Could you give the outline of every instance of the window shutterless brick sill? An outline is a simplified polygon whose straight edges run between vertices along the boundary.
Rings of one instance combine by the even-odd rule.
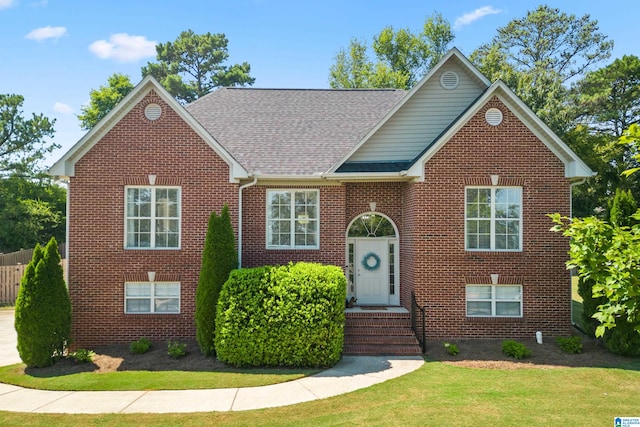
[[[478,324],[512,324],[525,323],[525,317],[465,317],[465,323]]]
[[[465,258],[469,260],[473,260],[496,259],[496,258],[503,259],[518,259],[524,257],[525,253],[522,251],[515,252],[507,251],[465,251]]]

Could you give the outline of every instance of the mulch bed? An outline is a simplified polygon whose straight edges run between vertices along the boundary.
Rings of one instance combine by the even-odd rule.
[[[542,344],[537,344],[534,338],[517,340],[532,351],[532,356],[522,360],[517,360],[503,354],[501,345],[503,340],[497,339],[464,339],[446,341],[458,345],[459,353],[454,356],[448,354],[444,346],[444,341],[431,341],[427,343],[426,361],[437,361],[458,366],[477,368],[502,369],[540,368],[547,369],[565,367],[612,367],[629,365],[633,363],[640,364],[640,358],[630,358],[612,354],[592,339],[583,338],[583,352],[579,354],[568,354],[563,352],[552,338],[545,337]],[[195,341],[187,342],[188,355],[179,359],[173,359],[167,353],[166,343],[155,343],[149,352],[142,354],[131,354],[128,344],[113,345],[92,349],[96,353],[92,363],[80,364],[76,363],[70,358],[60,360],[51,367],[26,369],[27,373],[34,376],[56,376],[84,372],[93,372],[100,373],[132,370],[159,371],[230,371],[235,369],[224,364],[213,358],[202,355]]]
[[[596,341],[588,338],[582,338],[583,349],[581,354],[568,354],[562,351],[553,338],[543,337],[543,344],[537,344],[535,338],[515,340],[525,345],[532,352],[532,356],[521,360],[517,360],[502,353],[502,339],[478,339],[450,340],[446,342],[456,344],[460,352],[455,356],[448,354],[444,345],[444,341],[432,341],[427,343],[426,360],[431,361],[441,361],[448,364],[478,368],[507,369],[538,368],[583,367],[612,367],[628,365],[634,363],[640,363],[640,358],[625,357],[613,354]]]

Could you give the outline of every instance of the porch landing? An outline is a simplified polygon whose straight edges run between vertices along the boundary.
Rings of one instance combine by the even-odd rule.
[[[411,320],[409,311],[402,307],[389,307],[377,306],[373,307],[363,306],[358,306],[351,308],[345,309],[345,340],[342,354],[349,355],[421,355],[420,346],[411,327]]]

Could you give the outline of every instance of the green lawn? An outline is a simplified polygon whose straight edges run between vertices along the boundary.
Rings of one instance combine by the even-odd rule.
[[[112,390],[168,390],[252,387],[273,384],[290,381],[316,373],[319,370],[305,369],[245,369],[234,372],[218,372],[130,371],[103,373],[93,373],[89,372],[49,377],[24,374],[24,363],[0,367],[0,382],[30,388],[53,390],[99,391]]]
[[[383,425],[434,426],[538,426],[577,425],[602,426],[613,425],[614,416],[640,416],[637,397],[640,393],[640,372],[627,369],[583,368],[497,370],[464,368],[433,362],[406,376],[351,393],[326,399],[285,407],[243,412],[179,414],[91,415],[60,415],[0,413],[0,425],[28,427],[35,426],[81,425],[86,426],[191,426],[226,425],[249,426],[257,425],[280,426],[338,425],[361,426]]]

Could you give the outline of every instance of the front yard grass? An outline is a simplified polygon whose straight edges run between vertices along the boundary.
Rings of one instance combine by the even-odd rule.
[[[25,364],[16,364],[0,368],[0,382],[28,388],[65,391],[162,390],[176,390],[250,387],[274,384],[295,380],[319,372],[312,369],[248,369],[235,372],[141,371],[131,371],[100,373],[87,372],[47,377],[25,374]]]
[[[89,426],[127,426],[134,425],[157,426],[193,426],[222,425],[315,426],[332,425],[372,426],[403,425],[413,426],[472,425],[527,426],[571,425],[612,425],[615,416],[639,416],[637,397],[640,393],[640,372],[626,369],[588,368],[529,369],[507,370],[463,368],[439,362],[432,362],[405,376],[345,395],[284,407],[242,412],[179,414],[113,414],[91,415],[32,414],[0,412],[0,425],[39,426],[76,425]]]

